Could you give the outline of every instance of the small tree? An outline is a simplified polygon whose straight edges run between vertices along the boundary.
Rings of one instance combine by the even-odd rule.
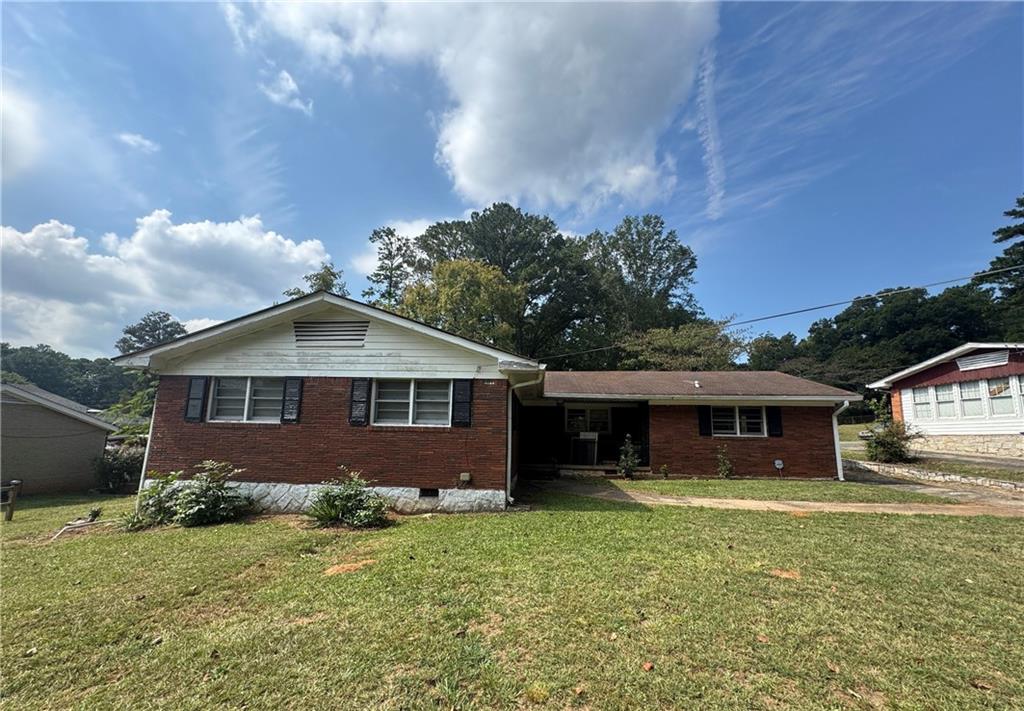
[[[284,291],[283,295],[292,299],[298,298],[317,291],[326,291],[343,296],[350,295],[343,277],[343,270],[335,267],[332,262],[322,262],[318,270],[305,275],[302,280],[306,282],[307,287],[296,287]]]
[[[369,240],[377,249],[377,265],[373,272],[367,276],[367,280],[372,285],[363,291],[363,296],[375,304],[393,308],[401,301],[404,291],[412,276],[412,266],[415,261],[415,251],[411,239],[401,235],[392,226],[374,229]]]
[[[877,425],[873,428],[874,436],[866,442],[866,451],[869,459],[876,462],[887,463],[897,463],[910,461],[912,457],[909,448],[912,441],[920,437],[918,433],[911,431],[903,422],[894,420],[889,405],[889,399],[886,397],[879,400],[868,402],[869,406],[875,414]]]
[[[620,455],[617,466],[618,474],[628,479],[632,479],[640,463],[640,458],[633,443],[631,435],[627,434],[620,450]]]

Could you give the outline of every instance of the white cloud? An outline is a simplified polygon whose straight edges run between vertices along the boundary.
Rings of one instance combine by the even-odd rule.
[[[189,333],[197,331],[217,325],[223,322],[223,319],[217,319],[201,317],[182,321],[182,324]]]
[[[658,140],[690,92],[702,50],[717,33],[717,9],[713,4],[689,3],[620,4],[378,4],[269,3],[228,17],[237,37],[278,36],[298,45],[309,59],[339,76],[350,75],[353,61],[364,58],[382,62],[420,62],[434,68],[448,89],[452,106],[438,119],[437,158],[462,196],[477,204],[499,199],[526,200],[541,206],[595,205],[614,197],[645,203],[669,193],[675,185],[675,164],[658,148]]]
[[[8,81],[3,91],[3,98],[0,114],[3,127],[2,136],[2,178],[5,182],[29,170],[35,165],[43,145],[42,138],[39,131],[38,112],[37,106],[32,100],[13,89]]]
[[[350,259],[349,263],[356,273],[362,276],[366,276],[372,273],[377,265],[377,251],[374,247],[370,246],[363,251],[355,255]]]
[[[302,99],[298,85],[286,70],[281,70],[271,83],[260,83],[259,87],[263,94],[275,104],[300,111],[308,116],[312,116],[313,104],[312,99]]]
[[[161,146],[157,143],[139,134],[123,132],[116,135],[117,140],[130,147],[143,153],[152,154],[161,150]]]
[[[297,242],[265,229],[259,217],[244,217],[232,222],[173,223],[169,211],[158,210],[138,220],[133,234],[122,238],[107,233],[97,241],[106,252],[98,251],[92,241],[76,233],[75,228],[52,219],[25,232],[2,226],[4,339],[17,343],[47,343],[71,353],[89,355],[109,354],[121,328],[152,309],[167,310],[198,325],[212,322],[208,314],[219,307],[227,317],[269,304],[329,257],[319,239]]]
[[[707,202],[706,213],[708,218],[714,220],[722,217],[726,175],[716,110],[714,82],[715,56],[713,48],[707,46],[702,53],[700,66],[699,87],[697,95],[697,105],[700,118],[698,133],[703,150],[703,161],[705,169]]]

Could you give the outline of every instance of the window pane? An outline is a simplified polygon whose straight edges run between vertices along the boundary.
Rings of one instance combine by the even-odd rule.
[[[280,421],[284,387],[284,378],[253,378],[250,391],[250,419],[269,421]]]
[[[409,403],[410,380],[382,380],[376,383],[375,408],[374,422],[386,424],[409,424]]]
[[[913,388],[913,401],[916,403],[926,403],[930,402],[929,393],[927,387],[923,387],[919,388]]]
[[[1001,378],[988,380],[988,385],[989,397],[994,398],[1004,396],[1009,396],[1009,377],[1005,378]]]
[[[763,416],[761,407],[739,407],[740,434],[749,435],[759,435],[763,434]]]
[[[214,384],[214,395],[210,419],[231,420],[240,420],[244,419],[247,378],[216,378]]]
[[[712,407],[712,434],[736,434],[735,412],[735,408],[729,407]]]
[[[962,399],[976,398],[980,398],[980,385],[979,381],[960,382],[960,391]]]
[[[447,425],[449,421],[449,403],[450,381],[417,381],[415,384],[416,396],[414,414],[414,424],[436,424]]]
[[[937,413],[940,418],[955,418],[956,416],[955,404],[951,401],[939,401],[937,407]]]
[[[610,431],[610,415],[608,409],[591,409],[589,412],[589,420],[588,431],[595,432],[606,432]]]
[[[963,399],[961,404],[962,406],[962,413],[964,417],[977,417],[983,415],[982,401],[979,399]]]
[[[914,408],[915,419],[930,419],[932,415],[931,407],[930,403],[915,403]]]
[[[945,385],[939,385],[935,386],[935,390],[936,400],[939,402],[953,401],[953,384],[947,384]]]
[[[576,433],[584,431],[586,426],[586,410],[580,409],[568,409],[566,419],[566,431],[572,433]]]

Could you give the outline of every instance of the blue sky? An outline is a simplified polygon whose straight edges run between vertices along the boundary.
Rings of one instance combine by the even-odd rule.
[[[568,232],[611,228],[624,215],[657,211],[698,254],[696,295],[709,316],[748,318],[896,287],[952,278],[983,268],[997,251],[989,235],[1023,187],[1022,5],[928,3],[401,6],[397,5],[3,4],[3,339],[17,343],[46,342],[77,355],[109,355],[121,326],[158,307],[197,327],[269,304],[327,254],[344,269],[353,294],[363,288],[371,229],[390,223],[412,235],[430,220],[458,217],[501,198],[551,216]],[[755,330],[802,333],[821,312],[764,323]]]

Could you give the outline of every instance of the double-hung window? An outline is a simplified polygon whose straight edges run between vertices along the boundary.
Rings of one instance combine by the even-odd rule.
[[[449,426],[451,421],[451,398],[452,380],[425,380],[403,379],[401,380],[376,380],[375,385],[373,409],[373,423],[377,425],[410,425]]]
[[[610,432],[610,411],[608,407],[596,407],[576,406],[566,408],[565,430],[569,433],[592,432]]]
[[[280,422],[284,389],[284,378],[244,377],[219,377],[214,379],[210,396],[209,417],[210,421],[244,422]]]
[[[954,386],[951,384],[935,385],[935,393],[937,412],[938,418],[956,418],[956,410],[954,398]]]
[[[764,408],[759,406],[742,406],[738,407],[711,407],[712,434],[719,436],[766,436]]]
[[[1015,411],[1009,377],[988,379],[987,383],[991,413],[994,416],[1013,415]]]
[[[928,387],[917,387],[913,389],[914,420],[928,419],[932,419],[932,406]]]
[[[959,387],[961,404],[961,413],[963,417],[980,417],[984,415],[982,400],[981,382],[976,380],[959,383]]]

